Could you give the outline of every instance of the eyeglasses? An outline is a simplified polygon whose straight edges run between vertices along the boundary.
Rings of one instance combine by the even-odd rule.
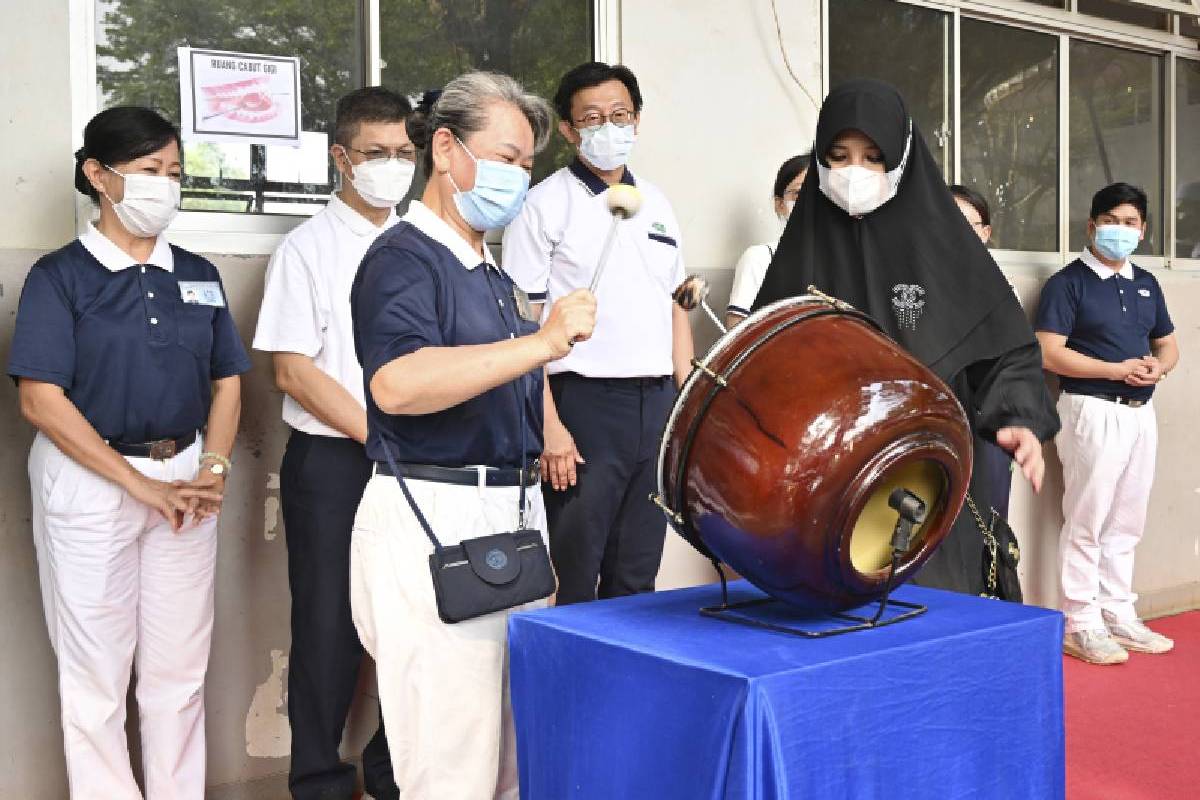
[[[594,111],[587,114],[582,118],[574,120],[575,126],[585,128],[598,127],[606,122],[610,122],[619,127],[624,127],[632,123],[636,117],[635,112],[625,108],[618,108],[606,115]]]
[[[415,161],[416,155],[416,149],[410,146],[390,150],[382,148],[374,148],[367,150],[362,150],[351,147],[344,148],[359,154],[369,161],[384,159],[389,159],[402,160],[411,162]]]

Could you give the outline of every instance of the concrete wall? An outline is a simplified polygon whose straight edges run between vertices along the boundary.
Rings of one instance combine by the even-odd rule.
[[[725,303],[735,259],[748,243],[770,240],[777,231],[767,195],[778,162],[809,145],[816,108],[784,70],[768,0],[750,0],[735,6],[716,0],[659,0],[623,3],[621,57],[638,70],[646,97],[645,121],[633,164],[671,196],[682,223],[689,267],[712,280],[717,308]],[[219,800],[283,798],[288,737],[284,700],[289,605],[276,476],[285,436],[264,358],[258,357],[244,384],[243,426],[235,454],[237,468],[223,515],[218,571],[216,633],[208,691],[209,797]],[[68,241],[73,235],[66,0],[12,4],[0,35],[0,153],[0,186],[7,194],[0,220],[0,361],[7,361],[17,300],[28,267],[39,254]],[[42,619],[30,529],[25,459],[32,432],[17,415],[15,391],[10,381],[0,381],[0,606],[5,610],[0,626],[0,798],[60,800],[66,796],[53,660]],[[1200,604],[1200,539],[1194,521],[1200,513],[1200,491],[1191,455],[1200,451],[1200,429],[1189,424],[1190,396],[1200,390],[1200,309],[1200,282],[1191,274],[1160,273],[1181,337],[1185,360],[1158,393],[1161,452],[1147,540],[1140,550],[1136,580],[1146,614]],[[1031,601],[1054,604],[1054,554],[1061,480],[1052,450],[1050,476],[1040,498],[1018,482],[1011,515],[1025,547],[1024,578]],[[784,44],[808,92],[819,97],[819,3],[805,0],[780,4]],[[256,316],[265,265],[263,257],[214,256],[228,288],[232,309],[247,341]],[[672,535],[660,579],[664,587],[711,580],[710,568]],[[357,752],[373,720],[370,675],[366,675],[351,727],[349,752]],[[1048,271],[1019,266],[1009,271],[1028,308]],[[697,314],[694,327],[701,347],[715,339],[711,325]]]

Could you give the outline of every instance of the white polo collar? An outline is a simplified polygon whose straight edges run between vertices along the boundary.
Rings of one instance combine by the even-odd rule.
[[[495,267],[495,262],[490,251],[485,242],[483,246],[483,259],[464,238],[448,224],[418,200],[413,200],[402,220],[411,224],[423,233],[447,248],[468,270],[472,270],[483,262]]]
[[[390,210],[387,218],[381,226],[377,227],[373,222],[351,207],[334,192],[330,197],[328,207],[337,219],[347,226],[351,232],[357,236],[364,237],[369,236],[373,237],[395,224],[398,220],[394,208]]]
[[[1135,278],[1132,263],[1127,257],[1119,270],[1114,270],[1100,261],[1093,253],[1089,247],[1085,247],[1080,257],[1081,261],[1086,265],[1102,280],[1107,279],[1118,273],[1122,278],[1131,281]]]
[[[108,270],[115,273],[141,264],[121,249],[95,227],[94,223],[89,222],[84,232],[79,238],[80,243]],[[173,272],[174,262],[170,246],[164,236],[159,235],[152,251],[145,263],[158,267],[168,272]]]

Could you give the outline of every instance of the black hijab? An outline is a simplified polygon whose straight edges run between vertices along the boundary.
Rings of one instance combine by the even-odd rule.
[[[882,151],[887,171],[900,166],[911,129],[910,151],[894,197],[873,212],[855,219],[827,198],[820,188],[818,167],[810,168],[755,303],[755,309],[783,298],[804,294],[810,284],[872,316],[891,336],[948,382],[968,364],[996,357],[1034,341],[1034,334],[1012,291],[992,257],[959,210],[934,160],[895,87],[875,80],[855,80],[839,85],[826,99],[820,111],[813,156],[828,168],[826,154],[840,132],[855,128],[870,137]]]

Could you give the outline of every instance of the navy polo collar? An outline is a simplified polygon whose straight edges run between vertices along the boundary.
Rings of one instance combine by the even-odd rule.
[[[462,264],[468,270],[473,270],[483,262],[496,269],[496,263],[485,240],[482,258],[463,237],[447,223],[419,200],[413,200],[410,204],[408,210],[403,219],[425,235],[447,248]]]
[[[79,240],[81,245],[103,266],[111,272],[119,272],[134,266],[140,266],[139,262],[122,250],[97,229],[93,223],[89,222]],[[145,263],[158,267],[168,272],[173,272],[174,266],[173,253],[165,237],[160,234],[156,239],[155,245]]]
[[[585,165],[577,155],[567,166],[568,170],[594,195],[600,195],[608,189],[608,185]],[[635,179],[627,165],[619,182],[631,186],[636,186]]]
[[[1079,259],[1096,274],[1102,281],[1117,275],[1131,282],[1134,278],[1133,264],[1127,257],[1119,270],[1114,270],[1101,262],[1092,252],[1089,247],[1085,247]]]

